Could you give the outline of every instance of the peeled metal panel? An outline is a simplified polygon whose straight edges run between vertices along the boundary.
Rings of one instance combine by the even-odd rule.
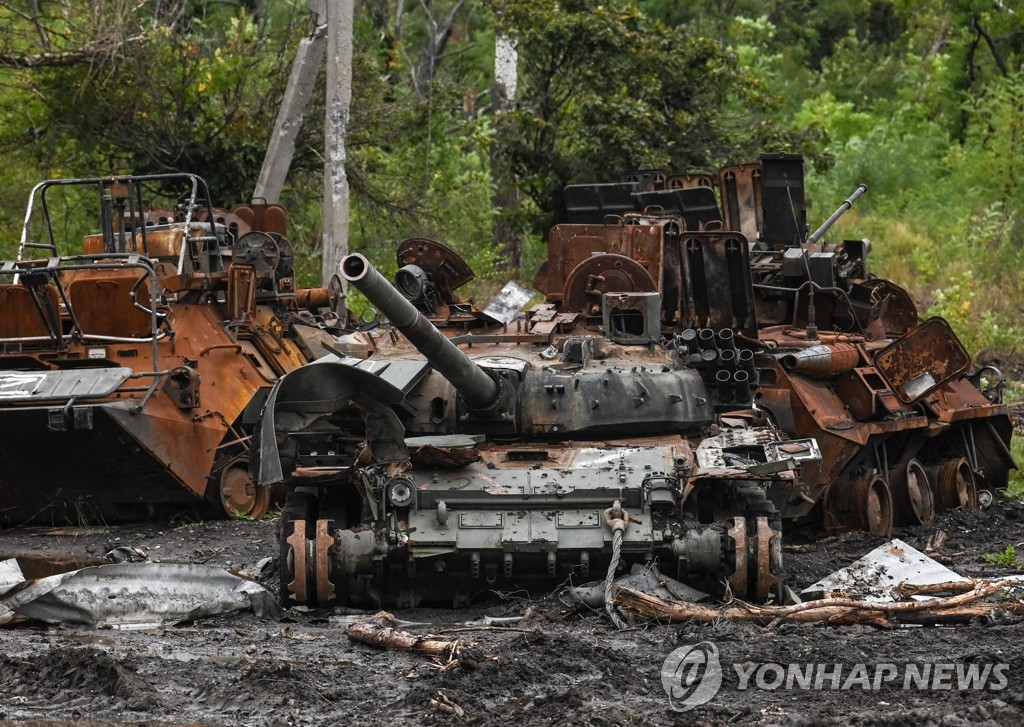
[[[727,230],[740,232],[750,241],[757,240],[762,224],[761,181],[761,171],[759,163],[724,167],[719,171],[719,187],[721,191],[724,222]]]
[[[874,357],[874,364],[901,402],[909,404],[937,388],[946,381],[966,373],[971,363],[970,356],[946,321],[940,318],[931,318],[882,350]]]
[[[526,288],[513,281],[508,281],[495,297],[489,303],[483,312],[489,317],[506,325],[514,320],[536,293],[532,290]]]
[[[260,617],[279,617],[280,610],[271,594],[262,586],[212,566],[163,563],[122,563],[89,567],[28,582],[0,598],[0,625],[31,619],[60,624],[126,628],[153,628],[192,621],[238,610],[251,609]]]
[[[12,371],[0,373],[0,404],[9,403],[39,402],[58,400],[100,398],[108,396],[118,389],[132,374],[132,369],[124,367],[111,367],[54,371]]]

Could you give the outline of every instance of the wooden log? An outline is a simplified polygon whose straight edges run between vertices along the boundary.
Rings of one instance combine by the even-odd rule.
[[[428,635],[417,636],[396,628],[396,619],[392,614],[382,611],[367,619],[352,625],[347,631],[348,638],[352,641],[397,650],[419,653],[444,662],[456,662],[467,647],[476,647],[474,643],[442,636]]]
[[[476,670],[484,660],[493,660],[497,657],[491,656],[476,642],[432,634],[418,636],[397,629],[398,622],[392,614],[382,611],[367,619],[351,625],[346,632],[351,641],[397,650],[415,652],[429,657],[446,669],[456,665],[467,670]]]
[[[841,598],[812,601],[790,606],[765,606],[736,601],[718,608],[686,602],[672,602],[625,587],[617,587],[613,600],[615,607],[640,616],[671,623],[693,620],[709,624],[723,617],[771,626],[786,622],[805,623],[852,624],[856,623],[883,626],[910,624],[944,623],[1003,613],[1017,614],[1024,613],[1024,603],[1010,602],[977,604],[980,600],[992,595],[1013,581],[988,582],[982,581],[969,591],[945,598],[920,601],[879,603]]]
[[[962,593],[970,591],[977,587],[979,581],[967,580],[963,581],[956,581],[918,585],[902,582],[895,587],[894,593],[900,597],[907,598],[919,595],[940,595]]]

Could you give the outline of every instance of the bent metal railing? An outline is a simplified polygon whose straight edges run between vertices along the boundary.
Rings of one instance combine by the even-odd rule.
[[[43,336],[0,337],[0,342],[9,353],[9,344],[52,344],[58,351],[66,351],[73,344],[87,345],[91,343],[150,343],[152,347],[152,371],[133,372],[131,379],[153,377],[153,382],[149,386],[119,390],[124,391],[145,391],[142,401],[133,411],[139,411],[154,393],[160,381],[171,372],[161,370],[159,359],[159,341],[173,338],[174,332],[167,314],[159,311],[159,282],[153,263],[150,259],[136,253],[105,253],[52,258],[33,261],[6,261],[0,265],[0,277],[12,276],[31,292],[38,312],[50,334]],[[117,271],[126,269],[138,269],[140,273],[129,294],[133,307],[149,316],[149,331],[147,335],[135,336],[121,336],[90,333],[84,329],[75,310],[75,305],[62,278],[62,274],[71,271]],[[62,311],[46,311],[42,301],[50,302],[48,297],[37,295],[40,289],[51,285],[55,288]],[[138,300],[138,291],[147,280],[149,284],[148,307]]]

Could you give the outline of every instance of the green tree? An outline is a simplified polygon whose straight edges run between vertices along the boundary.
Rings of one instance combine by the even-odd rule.
[[[562,188],[570,182],[605,181],[627,171],[644,167],[682,170],[708,167],[727,159],[750,157],[768,147],[778,148],[786,143],[785,135],[770,116],[773,100],[759,90],[758,81],[738,70],[734,59],[713,41],[692,34],[685,26],[671,27],[646,15],[631,3],[602,3],[595,0],[511,0],[504,4],[503,22],[516,31],[520,52],[520,95],[517,110],[505,116],[502,137],[520,188],[542,213],[535,218],[535,227],[542,230],[561,207]]]

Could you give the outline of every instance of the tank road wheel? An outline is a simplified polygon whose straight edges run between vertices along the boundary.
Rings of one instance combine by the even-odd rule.
[[[746,519],[741,516],[735,516],[733,520],[733,524],[727,531],[728,536],[732,538],[734,545],[734,552],[733,573],[728,579],[728,583],[733,595],[738,598],[743,599],[747,598],[747,554]]]
[[[954,509],[976,509],[978,494],[974,475],[969,462],[964,458],[947,461],[927,469],[937,508],[941,510]]]
[[[279,534],[280,558],[280,600],[283,606],[306,605],[310,602],[309,562],[311,546],[307,533],[311,526],[316,508],[316,498],[308,492],[293,492],[288,494],[281,514]]]
[[[919,461],[914,458],[905,464],[899,464],[890,472],[890,483],[898,524],[921,525],[932,521],[935,516],[935,502],[927,474]]]
[[[336,588],[333,579],[333,561],[331,554],[335,547],[335,542],[331,534],[332,524],[329,520],[320,519],[316,521],[312,544],[312,552],[311,571],[314,577],[316,602],[320,607],[331,606],[336,597]]]
[[[782,603],[782,561],[781,532],[772,527],[768,515],[748,517],[735,516],[726,533],[734,542],[733,571],[727,582],[734,597],[759,603],[766,603],[773,594],[777,603]]]
[[[863,530],[875,535],[890,536],[893,526],[893,511],[891,491],[885,478],[879,475],[869,473],[850,481],[837,481],[828,491],[826,505],[826,523],[830,530],[838,526],[838,530]]]
[[[767,517],[762,516],[756,519],[756,559],[757,565],[754,597],[756,602],[761,603],[767,602],[773,593],[777,604],[782,602],[782,592],[783,586],[781,576],[782,571],[781,564],[782,555],[781,542],[781,532],[772,528]]]
[[[248,460],[242,457],[223,469],[217,481],[216,501],[229,518],[261,520],[268,512],[271,496],[270,488],[257,486],[248,472]]]

